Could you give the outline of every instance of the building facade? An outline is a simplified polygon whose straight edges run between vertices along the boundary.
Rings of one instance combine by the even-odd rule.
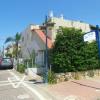
[[[91,29],[89,24],[79,21],[68,20],[64,19],[62,16],[58,18],[56,17],[49,17],[48,22],[47,32],[48,36],[52,41],[53,43],[56,37],[57,33],[57,32],[60,27],[65,27],[72,28],[72,27],[77,29],[81,29],[83,33],[84,32],[89,32]]]
[[[35,52],[35,63],[40,66],[44,66],[45,62],[45,51],[46,37],[45,32],[46,34],[46,30],[47,28],[47,32],[48,40],[47,38],[48,44],[47,43],[48,47],[48,48],[52,48],[52,44],[54,43],[59,27],[69,27],[69,28],[73,27],[77,29],[81,29],[83,32],[87,32],[91,30],[90,25],[86,23],[79,21],[66,20],[62,17],[64,16],[59,17],[59,18],[51,16],[49,16],[49,17],[46,24],[45,23],[42,25],[30,25],[22,32],[20,33],[22,34],[21,39],[21,50],[22,56],[25,60],[26,59],[30,58],[30,54],[31,56],[33,49]]]
[[[26,29],[26,30],[22,32],[21,41],[21,49],[22,57],[25,59],[30,59],[30,55],[31,56],[33,51],[35,51],[35,64],[40,65],[38,66],[43,66],[44,64],[44,60],[45,46],[45,38],[46,40],[45,34],[40,28],[39,26],[35,25],[29,25]],[[52,44],[50,39],[48,39],[48,48],[52,48],[51,47]]]

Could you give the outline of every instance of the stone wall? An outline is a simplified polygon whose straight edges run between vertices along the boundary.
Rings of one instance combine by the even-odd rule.
[[[93,77],[100,76],[100,70],[90,70],[88,71],[74,72],[58,73],[56,73],[56,77],[57,83],[66,81],[71,80],[77,79],[76,80],[82,79],[86,79],[90,77]]]

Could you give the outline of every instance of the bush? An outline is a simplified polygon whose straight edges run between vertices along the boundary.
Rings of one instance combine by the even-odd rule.
[[[23,64],[18,64],[17,69],[18,72],[23,73],[25,72],[25,65]]]
[[[93,43],[88,43],[83,41],[83,37],[84,35],[81,30],[76,29],[72,28],[61,28],[61,33],[58,32],[52,49],[50,51],[50,62],[52,65],[52,70],[56,73],[71,72],[84,71],[88,70],[97,69],[99,68],[98,53],[97,45],[95,41],[91,42]]]
[[[12,57],[12,54],[10,53],[6,53],[5,56],[8,57]]]
[[[56,78],[55,73],[49,70],[48,73],[48,83],[51,84],[55,84],[56,82]]]

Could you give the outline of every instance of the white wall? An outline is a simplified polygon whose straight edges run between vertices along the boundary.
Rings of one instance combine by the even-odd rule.
[[[22,57],[26,59],[29,58],[30,58],[30,55],[34,49],[36,54],[36,59],[35,60],[36,64],[40,65],[44,65],[43,61],[44,63],[44,53],[39,51],[42,50],[42,52],[45,48],[45,46],[42,40],[38,37],[37,33],[34,32],[30,29],[32,28],[30,25],[29,27],[25,29],[26,30],[22,32],[21,43],[21,47]],[[23,39],[24,36],[24,41],[22,41]]]
[[[65,27],[73,27],[78,29],[82,29],[83,32],[87,32],[90,31],[90,25],[86,23],[78,21],[65,20],[65,19],[53,17],[51,19],[51,23],[55,23],[53,28],[51,29],[53,30],[49,29],[49,26],[48,29],[48,36],[50,36],[50,38],[51,36],[53,43],[56,37],[57,31],[58,30],[60,26]]]

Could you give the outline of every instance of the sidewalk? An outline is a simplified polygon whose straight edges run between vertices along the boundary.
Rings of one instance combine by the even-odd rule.
[[[93,81],[91,80],[73,80],[75,81],[70,81],[57,84],[50,86],[49,86],[46,88],[47,90],[52,92],[52,94],[56,95],[59,99],[60,100],[65,100],[63,99],[68,100],[100,100],[100,79],[98,82],[94,80]],[[69,98],[71,99],[68,99]],[[73,98],[75,99],[72,99]]]

